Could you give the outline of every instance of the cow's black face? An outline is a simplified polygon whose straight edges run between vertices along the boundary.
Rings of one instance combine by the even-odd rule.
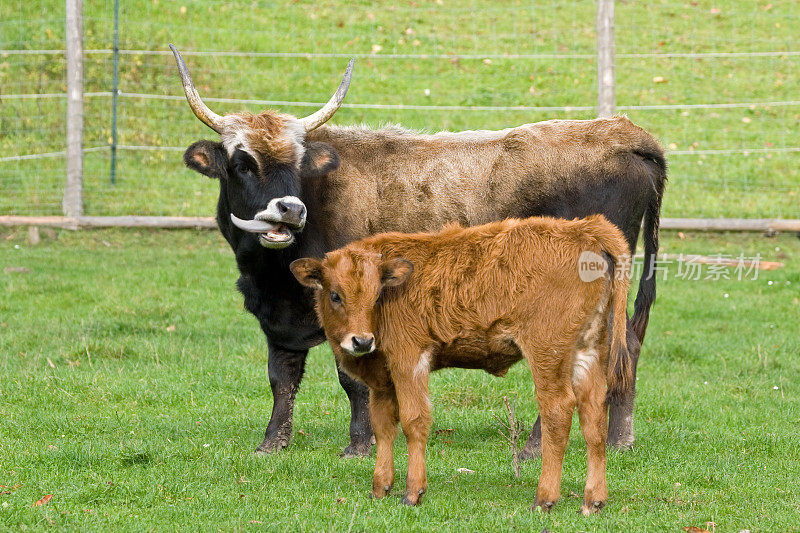
[[[322,143],[309,143],[299,169],[294,166],[272,161],[268,158],[262,158],[261,165],[257,164],[253,156],[241,149],[236,149],[229,156],[222,144],[209,141],[199,141],[188,148],[184,155],[184,162],[191,168],[205,175],[221,181],[220,200],[224,197],[229,213],[222,213],[224,202],[220,202],[220,217],[229,217],[235,228],[258,237],[258,241],[264,248],[279,249],[290,246],[305,226],[307,213],[306,207],[301,198],[300,175],[313,176],[329,172],[338,168],[338,157],[331,147]]]

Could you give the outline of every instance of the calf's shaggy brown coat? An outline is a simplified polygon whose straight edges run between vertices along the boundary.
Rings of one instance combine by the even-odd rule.
[[[370,414],[377,443],[377,456],[371,495],[383,498],[393,486],[395,471],[392,451],[399,421],[407,438],[409,459],[405,504],[418,504],[427,486],[424,454],[432,420],[428,389],[429,372],[444,367],[478,368],[502,376],[512,364],[524,358],[532,371],[542,424],[543,464],[534,505],[548,511],[559,498],[563,459],[576,403],[588,451],[588,474],[581,512],[588,514],[600,510],[606,501],[606,389],[624,388],[632,374],[625,338],[628,273],[623,267],[629,248],[620,230],[600,215],[571,221],[549,218],[512,219],[464,229],[453,224],[436,233],[389,233],[369,237],[327,254],[324,259],[306,258],[293,262],[290,269],[302,284],[316,289],[316,310],[341,368],[370,387]],[[592,279],[580,275],[580,262],[598,258],[603,268]]]

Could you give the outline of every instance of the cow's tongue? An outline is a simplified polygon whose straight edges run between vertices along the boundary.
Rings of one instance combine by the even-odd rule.
[[[278,224],[272,229],[268,231],[263,234],[267,239],[274,241],[283,241],[288,240],[291,236],[290,232],[287,227],[281,224]]]

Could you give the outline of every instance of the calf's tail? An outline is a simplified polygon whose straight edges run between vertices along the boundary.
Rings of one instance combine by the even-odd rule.
[[[611,329],[611,340],[607,368],[607,384],[609,394],[628,390],[633,379],[633,363],[627,348],[627,301],[632,260],[626,241],[620,230],[606,219],[599,221],[599,230],[595,234],[606,257],[611,286],[610,303],[612,312]]]
[[[627,348],[627,300],[629,285],[629,272],[624,258],[614,258],[614,266],[611,272],[611,295],[612,315],[611,342],[608,360],[607,375],[607,382],[609,394],[629,390],[633,376],[633,364]]]

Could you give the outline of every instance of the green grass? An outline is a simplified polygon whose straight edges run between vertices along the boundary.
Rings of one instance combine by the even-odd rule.
[[[366,54],[377,51],[376,57],[358,59],[347,103],[470,106],[594,106],[596,101],[595,0],[559,2],[486,1],[350,2],[246,2],[141,0],[121,3],[120,48],[166,51],[170,41],[183,50]],[[685,58],[629,57],[637,53],[730,52],[780,52],[800,50],[800,4],[792,0],[617,2],[617,103],[621,106],[796,101],[800,56]],[[653,133],[676,154],[670,155],[670,187],[664,203],[664,216],[799,217],[797,152],[707,155],[688,151],[799,148],[800,106],[755,106],[751,108],[628,111],[630,118]],[[110,96],[87,98],[85,147],[104,149],[86,156],[86,214],[209,215],[216,192],[183,167],[179,151],[120,151],[117,186],[109,185]],[[316,102],[325,102],[338,84],[346,58],[261,58],[185,55],[199,89],[205,97]],[[185,147],[199,138],[215,138],[188,110],[170,55],[121,55],[120,88],[123,92],[179,96],[178,100],[157,100],[126,96],[119,99],[119,143],[123,145]],[[593,111],[448,111],[342,108],[331,123],[380,125],[389,121],[424,130],[500,128],[553,118],[592,118]],[[64,145],[64,98],[40,100],[4,99],[0,108],[0,156],[59,151]],[[0,162],[0,214],[59,214],[64,174],[63,159]],[[63,49],[64,4],[43,0],[11,0],[0,5],[0,49]],[[65,92],[63,55],[0,55],[0,94]],[[85,49],[111,49],[113,1],[85,0]],[[86,55],[86,91],[110,93],[112,65],[110,54]],[[209,103],[218,113],[262,109],[260,104]],[[474,58],[384,58],[384,54],[478,55]],[[556,54],[560,57],[508,59],[503,54]],[[279,105],[281,110],[297,115],[309,114],[313,108]]]
[[[717,531],[798,531],[800,511],[800,384],[800,241],[795,237],[664,235],[663,252],[760,256],[786,263],[781,270],[760,272],[757,280],[684,281],[672,278],[661,283],[639,372],[635,446],[631,453],[609,453],[610,502],[603,514],[586,519],[577,515],[585,474],[585,447],[575,425],[565,464],[561,501],[549,517],[530,512],[541,462],[525,463],[520,480],[513,477],[509,448],[497,431],[503,396],[517,397],[519,415],[530,425],[536,414],[529,371],[519,364],[503,379],[464,369],[438,372],[431,380],[435,430],[454,430],[431,435],[428,451],[429,490],[420,509],[400,505],[406,463],[405,444],[401,436],[395,453],[401,477],[391,497],[377,502],[368,498],[374,459],[344,460],[337,456],[347,443],[348,403],[337,382],[331,351],[323,347],[313,350],[296,406],[294,438],[288,451],[260,458],[251,453],[262,438],[272,401],[265,373],[265,343],[254,318],[245,312],[233,284],[237,276],[231,251],[216,232],[172,231],[97,231],[44,233],[42,243],[30,246],[25,229],[0,233],[0,486],[0,528],[126,530],[302,529],[370,531],[397,530],[533,530],[670,531],[714,521]],[[54,496],[45,506],[30,507],[46,493]],[[472,475],[456,474],[461,466],[477,471]]]

